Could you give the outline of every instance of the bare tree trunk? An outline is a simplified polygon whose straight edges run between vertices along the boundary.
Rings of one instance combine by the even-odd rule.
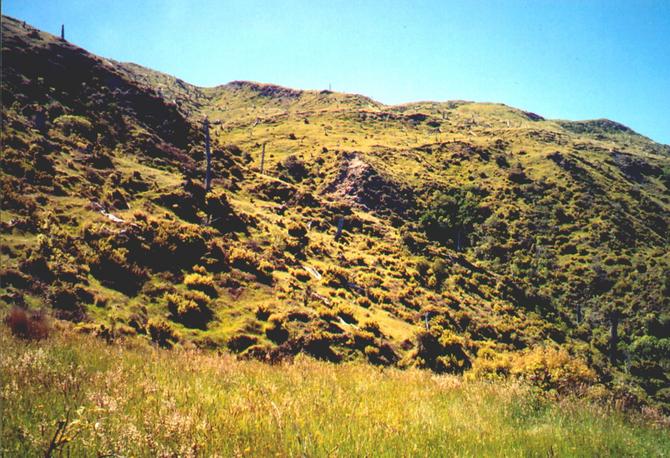
[[[205,188],[206,192],[209,192],[211,188],[211,156],[210,143],[209,126],[209,122],[207,117],[204,122],[205,136],[205,146],[206,158],[207,164],[206,169]]]
[[[261,160],[260,169],[260,173],[263,174],[264,172],[265,153],[266,143],[263,143],[262,148]]]
[[[344,217],[340,216],[339,220],[338,221],[337,231],[335,237],[336,242],[340,237],[341,236],[344,224]]]

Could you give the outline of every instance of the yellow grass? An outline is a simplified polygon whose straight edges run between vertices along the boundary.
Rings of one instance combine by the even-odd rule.
[[[165,351],[128,342],[124,345],[108,345],[99,340],[63,331],[40,344],[15,340],[4,327],[0,329],[1,408],[0,453],[4,456],[43,456],[52,444],[53,455],[87,456],[465,456],[663,456],[670,452],[670,438],[661,427],[577,400],[550,401],[538,392],[516,383],[468,381],[456,376],[438,376],[423,370],[380,369],[357,363],[334,365],[304,358],[274,366],[252,361],[238,361],[231,357],[183,350]]]

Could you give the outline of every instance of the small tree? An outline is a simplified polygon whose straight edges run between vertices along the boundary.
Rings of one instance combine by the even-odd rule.
[[[453,242],[458,251],[468,240],[468,236],[473,227],[484,218],[479,206],[479,196],[471,189],[457,189],[448,193],[438,192],[434,194],[428,207],[419,220],[421,226],[430,239],[443,243]]]
[[[596,325],[608,328],[609,337],[607,345],[607,353],[611,364],[617,364],[619,354],[618,349],[620,337],[618,332],[620,323],[626,316],[626,311],[624,302],[620,298],[627,298],[626,293],[627,286],[624,281],[614,282],[615,272],[605,270],[597,259],[592,268],[594,274],[588,289],[591,296],[590,302],[593,304],[591,314],[591,319],[594,320]]]

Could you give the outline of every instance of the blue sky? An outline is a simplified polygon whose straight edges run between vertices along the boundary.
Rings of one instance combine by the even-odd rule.
[[[575,119],[609,118],[625,124],[657,141],[670,144],[670,0],[632,0],[476,1],[322,1],[106,0],[3,0],[3,12],[57,35],[65,22],[67,39],[97,54],[119,60],[135,62],[171,74],[198,85],[211,86],[234,80],[253,80],[306,89],[324,89],[331,83],[333,90],[360,93],[389,104],[421,100],[461,99],[504,103],[552,118]]]

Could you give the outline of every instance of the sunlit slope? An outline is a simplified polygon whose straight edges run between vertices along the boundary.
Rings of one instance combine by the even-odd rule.
[[[276,360],[303,352],[330,361],[364,360],[374,364],[427,367],[439,372],[465,372],[474,366],[505,375],[507,357],[541,345],[557,345],[595,370],[596,382],[631,393],[636,399],[667,403],[670,276],[668,226],[670,219],[670,150],[613,121],[555,121],[503,105],[458,101],[387,106],[362,96],[325,91],[303,91],[241,81],[204,89],[144,67],[104,59],[3,16],[2,303],[49,307],[56,316],[81,323],[81,329],[101,335],[136,335],[166,345],[224,348],[248,357]],[[205,191],[204,117],[211,121],[213,182],[211,192]]]

